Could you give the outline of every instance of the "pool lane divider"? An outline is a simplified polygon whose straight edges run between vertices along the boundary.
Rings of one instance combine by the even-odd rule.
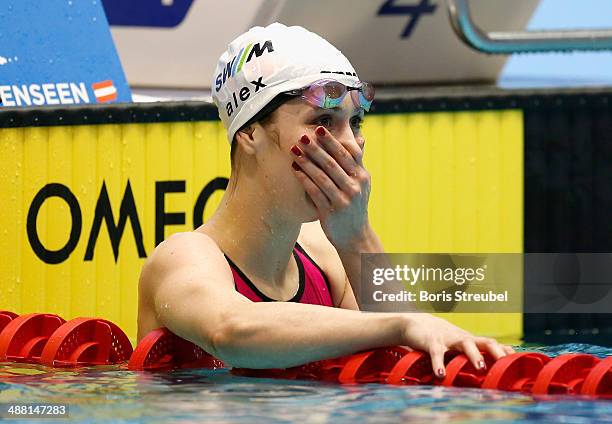
[[[15,317],[7,323],[0,334],[0,361],[23,362],[40,363],[41,354],[49,338],[60,326],[67,321],[55,314],[34,313]]]
[[[211,356],[198,346],[178,336],[171,332],[166,328],[158,328],[148,333],[139,343],[135,351],[131,354],[128,364],[128,369],[133,370],[143,370],[154,371],[169,370],[179,368],[225,368],[223,362]]]
[[[98,365],[115,364],[128,360],[133,353],[133,349],[127,335],[115,324],[107,320],[96,318],[75,318],[65,323],[50,336],[41,354],[40,363],[44,365],[58,367],[68,367],[77,364]]]
[[[300,380],[315,380],[346,384],[378,383],[396,385],[432,385],[500,390],[530,394],[546,400],[551,395],[581,395],[612,400],[612,356],[602,359],[593,355],[580,353],[563,354],[553,358],[538,352],[521,352],[508,355],[496,361],[489,353],[482,352],[487,368],[478,371],[465,355],[458,352],[448,352],[445,356],[446,376],[441,380],[434,378],[429,354],[399,346],[368,350],[336,358],[317,361],[290,368],[264,369],[231,368],[231,373],[238,376]],[[222,361],[210,355],[197,345],[176,335],[166,328],[158,328],[147,334],[133,350],[126,334],[115,323],[99,318],[77,318],[67,321],[55,314],[31,314],[19,316],[9,311],[0,311],[0,361],[33,363],[54,367],[73,367],[97,365],[118,365],[123,369],[135,371],[166,371],[184,368],[201,368],[212,369],[227,368]]]
[[[52,367],[68,367],[90,365],[106,365],[120,363],[128,360],[132,354],[133,349],[126,334],[116,325],[110,321],[98,318],[77,318],[67,321],[55,314],[48,314],[36,313],[18,316],[6,311],[0,311],[0,323],[5,322],[0,332],[0,362],[5,361],[40,364]],[[7,317],[11,319],[7,323]]]
[[[4,311],[0,310],[0,332],[3,332],[2,331],[7,324],[12,320],[18,316],[18,315],[10,311]]]

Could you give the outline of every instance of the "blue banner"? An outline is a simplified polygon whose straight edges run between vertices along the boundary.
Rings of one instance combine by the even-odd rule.
[[[0,96],[1,106],[79,105],[92,103],[131,102],[131,94],[114,45],[102,5],[98,0],[46,0],[42,1],[22,0],[3,0],[0,16]]]
[[[103,0],[103,3],[109,23],[114,26],[133,26],[156,27],[174,27],[179,25],[185,18],[194,0]]]

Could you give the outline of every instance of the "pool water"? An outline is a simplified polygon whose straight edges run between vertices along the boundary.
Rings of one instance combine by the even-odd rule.
[[[520,394],[489,390],[419,386],[400,387],[375,384],[349,386],[317,382],[249,378],[233,376],[226,370],[186,370],[158,373],[124,371],[115,366],[64,370],[26,364],[0,363],[0,403],[29,403],[40,402],[69,404],[70,422],[157,423],[194,423],[295,422],[424,422],[481,422],[612,423],[612,401],[595,401],[575,396],[556,396],[544,401]],[[566,344],[555,346],[520,348],[516,350],[536,350],[551,356],[573,352],[582,352],[602,357],[612,355],[612,349],[580,344]],[[13,422],[57,422],[56,420],[32,421],[21,419]]]

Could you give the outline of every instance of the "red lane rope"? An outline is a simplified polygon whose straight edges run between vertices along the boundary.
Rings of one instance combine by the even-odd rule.
[[[535,379],[543,367],[550,359],[547,355],[533,352],[523,352],[506,356],[495,362],[487,374],[481,388],[530,393]]]
[[[489,353],[482,352],[486,366],[486,370],[476,370],[465,354],[449,351],[445,357],[446,374],[443,380],[434,378],[430,357],[425,353],[397,346],[375,349],[335,358],[323,360],[285,369],[256,369],[232,368],[232,374],[253,377],[318,380],[346,384],[377,383],[399,385],[437,385],[491,389],[520,392],[536,395],[571,394],[612,399],[612,356],[602,360],[590,354],[565,354],[552,358],[538,352],[524,352],[508,355],[496,361]],[[179,368],[224,368],[225,364],[207,353],[197,345],[174,334],[166,328],[155,329],[145,336],[134,350],[124,332],[112,322],[99,318],[78,318],[68,321],[54,314],[31,314],[19,316],[9,311],[0,311],[0,361],[25,362],[38,363],[55,367],[116,364],[128,362],[128,370],[169,370]]]

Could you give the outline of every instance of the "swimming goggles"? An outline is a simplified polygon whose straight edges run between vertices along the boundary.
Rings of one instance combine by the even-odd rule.
[[[293,95],[300,95],[302,99],[307,101],[314,106],[326,109],[334,108],[340,105],[349,91],[355,106],[362,108],[368,112],[373,101],[375,92],[373,85],[366,82],[358,82],[356,87],[347,86],[333,79],[322,79],[314,82],[307,87],[300,89],[288,91],[286,94]]]

